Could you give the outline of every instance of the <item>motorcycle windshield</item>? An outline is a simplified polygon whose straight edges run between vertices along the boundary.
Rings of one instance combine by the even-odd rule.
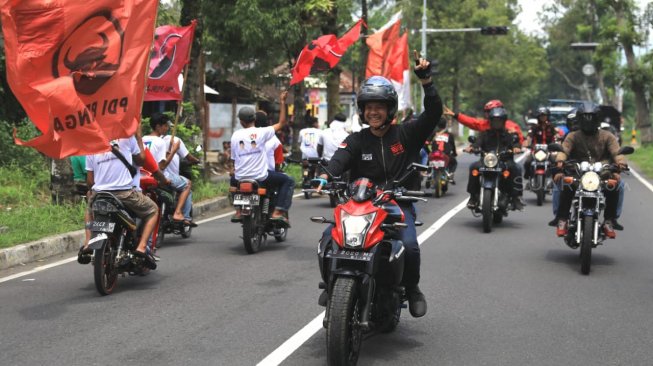
[[[349,185],[349,194],[352,200],[356,202],[362,202],[368,200],[373,197],[373,195],[375,192],[374,184],[367,178],[359,178]]]

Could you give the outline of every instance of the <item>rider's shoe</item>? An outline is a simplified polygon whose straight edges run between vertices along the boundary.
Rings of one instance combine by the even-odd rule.
[[[524,209],[525,204],[521,196],[514,196],[512,199],[512,209],[514,210],[523,211]]]
[[[77,260],[79,264],[86,264],[90,263],[91,259],[91,255],[93,252],[93,250],[87,247],[82,246],[79,250]]]
[[[622,231],[624,230],[624,227],[618,222],[616,218],[614,219],[612,219],[612,225],[615,230]]]
[[[236,210],[235,214],[231,217],[230,221],[233,223],[243,222],[242,221],[241,212],[240,210]]]
[[[475,209],[477,208],[479,203],[479,199],[478,195],[474,194],[471,194],[467,204],[467,208],[471,209]]]
[[[524,176],[525,183],[524,190],[531,190],[531,188],[530,179],[529,179],[525,177]]]
[[[567,220],[560,219],[558,222],[556,230],[556,235],[559,237],[563,237],[567,235],[568,229],[568,224]]]
[[[448,178],[448,182],[453,185],[457,184],[456,183],[454,177],[454,173],[447,173]]]
[[[613,221],[609,219],[608,219],[604,221],[603,226],[603,231],[607,238],[614,239],[616,236],[615,229],[614,231]]]
[[[275,210],[270,217],[270,221],[273,221],[280,222],[290,227],[289,220],[287,216],[287,212],[286,212],[279,210]]]
[[[409,311],[413,317],[421,317],[425,315],[427,311],[427,304],[424,296],[417,285],[414,286],[406,287],[406,294],[409,304]]]
[[[318,305],[325,307],[326,307],[328,299],[328,294],[326,290],[323,290],[318,299]]]
[[[548,222],[548,226],[555,227],[557,226],[558,220],[558,219],[554,217],[551,221]]]

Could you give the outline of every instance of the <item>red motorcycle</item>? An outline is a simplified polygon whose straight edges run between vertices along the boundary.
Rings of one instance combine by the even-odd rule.
[[[437,198],[441,197],[448,189],[449,175],[448,168],[450,159],[448,155],[439,150],[436,150],[429,154],[428,161],[429,159],[428,165],[431,170],[426,182],[426,188],[432,187],[434,191],[433,195]]]
[[[318,302],[327,308],[323,324],[326,329],[327,349],[327,360],[329,365],[356,365],[364,333],[391,332],[396,328],[406,299],[405,290],[401,284],[404,268],[404,247],[398,231],[408,226],[404,222],[404,215],[397,201],[412,202],[425,199],[415,196],[424,196],[424,192],[413,192],[398,188],[381,190],[366,178],[359,178],[349,186],[347,194],[348,201],[337,206],[334,211],[334,220],[329,220],[324,217],[311,217],[311,221],[319,223],[329,223],[333,225],[329,235],[325,235],[319,244],[318,259],[323,281],[319,288],[326,290]],[[395,183],[395,187],[417,170],[426,171],[426,166],[413,164],[403,178]]]
[[[181,235],[182,238],[190,238],[192,231],[192,226],[183,223],[174,221],[173,216],[177,201],[177,192],[173,189],[166,187],[161,187],[149,171],[141,168],[141,173],[140,186],[143,193],[154,201],[159,208],[159,215],[155,229],[152,235],[150,249],[152,253],[163,244],[165,234],[172,234]]]

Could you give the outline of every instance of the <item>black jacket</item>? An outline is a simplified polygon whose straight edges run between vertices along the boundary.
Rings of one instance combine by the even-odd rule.
[[[476,142],[473,146],[485,152],[493,151],[497,152],[501,152],[510,148],[515,148],[520,147],[519,141],[514,135],[504,129],[500,131],[489,130],[482,132]]]
[[[420,151],[426,138],[432,133],[441,117],[443,108],[441,99],[434,85],[430,83],[424,86],[424,102],[425,110],[416,121],[403,123],[399,125],[391,125],[383,137],[374,136],[368,127],[348,136],[329,162],[327,169],[337,177],[347,170],[351,170],[350,176],[352,180],[362,177],[370,178],[375,184],[385,187],[389,187],[406,172],[407,167],[412,163],[420,161]],[[411,191],[419,189],[419,174],[414,174],[402,185]]]

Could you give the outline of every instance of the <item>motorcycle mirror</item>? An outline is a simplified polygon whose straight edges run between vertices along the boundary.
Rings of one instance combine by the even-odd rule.
[[[310,217],[310,219],[312,222],[319,223],[329,223],[331,222],[324,217],[322,216],[312,216],[314,217]]]
[[[558,143],[551,143],[547,145],[549,151],[552,152],[559,152],[563,151],[562,145],[561,145]]]
[[[618,153],[622,155],[628,155],[634,153],[635,149],[633,147],[629,146],[624,146],[620,148]]]
[[[473,144],[474,143],[476,142],[476,136],[469,136],[468,138],[468,142]]]

